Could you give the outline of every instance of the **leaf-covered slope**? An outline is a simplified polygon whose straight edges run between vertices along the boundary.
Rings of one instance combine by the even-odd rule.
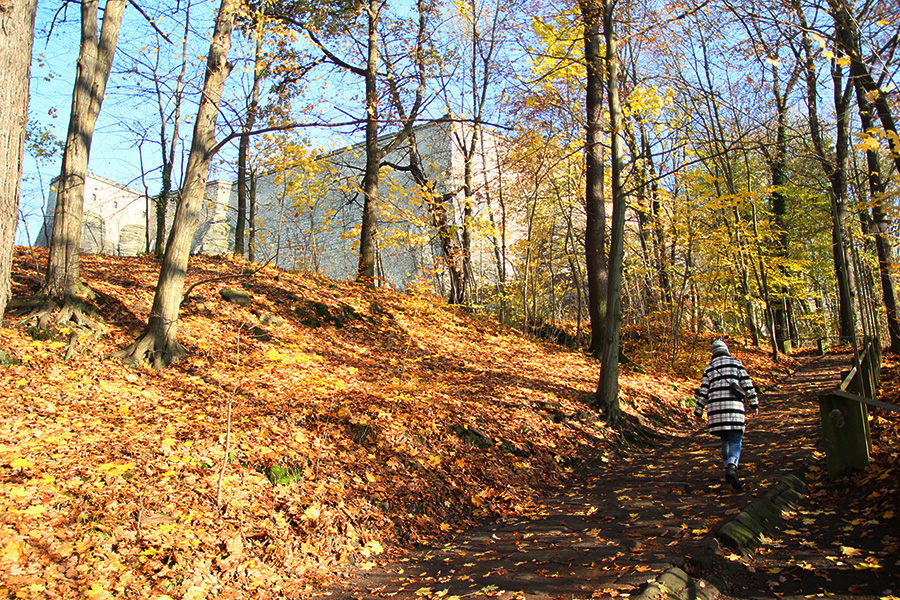
[[[596,420],[583,401],[596,385],[599,364],[578,352],[535,341],[427,295],[377,291],[267,267],[252,275],[198,285],[184,306],[178,331],[191,357],[161,372],[104,359],[139,333],[151,304],[158,266],[152,258],[84,257],[82,278],[95,290],[105,336],[96,340],[62,331],[49,339],[33,339],[25,329],[0,328],[0,347],[20,362],[0,370],[0,593],[39,597],[298,597],[312,586],[324,584],[353,564],[364,567],[378,555],[453,534],[482,516],[528,512],[529,502],[549,486],[562,484],[584,459],[608,460],[618,435]],[[621,393],[626,410],[649,416],[657,427],[676,428],[683,415],[679,404],[697,382],[625,371]],[[242,274],[242,263],[224,258],[192,257],[187,283]],[[26,295],[41,271],[45,255],[20,248],[14,269],[15,294]],[[246,308],[225,301],[219,292],[223,286],[247,289],[252,299]]]

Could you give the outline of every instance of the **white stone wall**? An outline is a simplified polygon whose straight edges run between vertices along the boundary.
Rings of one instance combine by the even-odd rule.
[[[361,186],[365,163],[365,150],[362,143],[318,157],[319,172],[314,174],[288,171],[263,175],[257,180],[257,261],[275,260],[280,267],[314,271],[335,279],[355,278],[358,262],[360,225],[363,203]],[[384,165],[380,176],[377,235],[377,275],[385,283],[404,288],[414,281],[432,281],[439,287],[444,274],[438,263],[441,251],[424,198],[409,173],[398,169],[409,164],[409,145],[404,143],[383,160]],[[502,138],[486,132],[478,148],[473,166],[475,193],[473,262],[491,282],[496,278],[495,242],[491,216],[498,222],[501,214],[499,189],[501,177],[499,166],[505,151]],[[439,123],[417,127],[416,138],[426,177],[433,183],[435,194],[453,193],[450,214],[451,223],[460,229],[463,221],[464,156],[460,144],[471,139],[471,133],[464,137],[465,127],[458,123]],[[230,204],[236,207],[236,189]]]
[[[152,198],[148,198],[145,194],[93,174],[89,174],[85,180],[84,221],[82,240],[82,251],[86,253],[99,253],[126,256],[134,256],[146,252],[148,238],[151,252],[155,243],[156,227],[155,205]],[[228,220],[228,203],[232,193],[233,183],[218,180],[207,183],[206,197],[201,208],[200,224],[193,240],[191,254],[223,254],[229,252],[233,245],[233,229]],[[55,179],[51,184],[43,225],[36,240],[36,245],[47,247],[52,233],[55,206],[57,198],[56,183]],[[174,197],[167,210],[167,230],[171,227],[175,206]],[[147,220],[148,209],[150,216]]]
[[[148,199],[144,193],[95,175],[89,174],[85,181],[84,204],[84,225],[82,239],[82,250],[86,253],[99,253],[125,255],[136,255],[146,249],[146,243]],[[35,243],[39,246],[47,246],[52,232],[54,213],[57,197],[57,181],[55,178],[51,183],[43,225]]]
[[[260,176],[256,183],[256,234],[255,257],[257,262],[273,261],[283,268],[314,271],[334,279],[353,279],[357,272],[363,196],[361,185],[366,160],[362,143],[318,157],[314,173],[300,172],[295,168]],[[409,173],[400,169],[409,165],[409,145],[405,143],[384,159],[379,187],[376,272],[382,283],[403,289],[415,281],[430,282],[440,289],[446,273],[440,264],[441,250],[424,197]],[[145,251],[147,227],[152,244],[155,239],[155,206],[151,201],[149,223],[147,199],[143,193],[90,174],[86,183],[84,251],[133,256]],[[494,281],[497,273],[494,244],[499,242],[499,220],[502,213],[500,187],[502,157],[506,151],[502,138],[485,131],[474,161],[473,265],[480,280]],[[417,127],[415,133],[425,173],[437,195],[452,194],[448,218],[460,230],[463,222],[464,157],[460,144],[471,140],[471,129],[457,123],[438,123]],[[236,184],[226,180],[209,181],[191,253],[222,254],[232,251],[237,201]],[[39,235],[37,245],[46,245],[52,225],[56,195],[54,190],[48,199],[46,228]],[[167,209],[167,228],[171,227],[175,206],[173,201]],[[510,227],[509,236],[519,235]]]

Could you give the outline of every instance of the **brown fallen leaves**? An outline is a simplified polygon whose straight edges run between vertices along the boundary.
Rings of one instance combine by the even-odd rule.
[[[158,266],[152,258],[83,257],[82,277],[96,292],[105,335],[97,340],[79,336],[72,359],[65,361],[69,330],[45,339],[8,323],[0,331],[0,347],[20,362],[0,371],[0,595],[21,598],[297,598],[341,575],[347,568],[402,553],[404,547],[459,531],[481,516],[527,512],[530,501],[549,486],[563,482],[576,462],[613,449],[614,433],[593,418],[583,399],[594,389],[599,365],[583,354],[532,340],[424,294],[405,295],[266,268],[242,282],[253,297],[250,308],[227,303],[217,294],[222,282],[199,285],[183,308],[179,332],[190,358],[164,371],[130,367],[104,358],[139,334],[151,302]],[[686,412],[678,401],[691,394],[696,381],[625,370],[622,381],[623,408],[654,413],[657,426],[677,429]],[[46,256],[39,250],[19,249],[14,270],[14,295],[28,295]],[[192,257],[188,283],[242,272],[243,263],[226,258]],[[225,457],[228,405],[232,407],[229,455]]]

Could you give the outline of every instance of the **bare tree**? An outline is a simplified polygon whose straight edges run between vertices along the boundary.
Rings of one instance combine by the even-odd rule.
[[[172,105],[164,101],[165,95],[158,77],[153,78],[160,119],[160,145],[162,164],[162,183],[160,191],[155,200],[156,234],[154,247],[156,255],[162,259],[164,252],[166,213],[173,188],[172,182],[176,150],[181,142],[179,135],[184,92],[184,82],[188,60],[187,47],[191,8],[191,0],[189,0],[184,10],[184,25],[180,68],[171,91]],[[171,137],[167,133],[167,123],[172,125]],[[156,53],[157,68],[160,53]]]
[[[900,172],[900,140],[890,106],[883,92],[881,83],[876,81],[864,59],[861,44],[859,26],[862,16],[850,13],[850,6],[834,0],[829,0],[829,7],[835,23],[835,37],[839,48],[850,60],[850,74],[856,94],[858,110],[863,133],[871,131],[875,128],[874,118],[876,114],[885,130],[895,168]],[[876,148],[866,145],[867,175],[871,197],[871,227],[875,240],[890,349],[894,353],[900,353],[900,317],[898,309],[897,288],[894,275],[893,249],[889,233],[882,230],[887,221],[885,201],[886,186],[883,178],[880,157],[880,144],[876,144]],[[898,37],[894,35],[882,52],[898,48]]]
[[[234,244],[234,255],[243,257],[245,253],[245,234],[249,220],[251,235],[254,231],[253,215],[255,211],[254,194],[250,193],[255,185],[255,171],[249,164],[250,137],[257,119],[261,87],[268,70],[263,54],[263,30],[266,22],[265,5],[253,12],[247,31],[255,40],[252,86],[247,98],[246,116],[242,125],[239,143],[237,181],[237,211]],[[253,234],[249,240],[249,258],[253,261]],[[247,181],[248,170],[250,175],[250,182]],[[251,203],[248,208],[248,198]]]
[[[194,127],[191,149],[185,176],[185,182],[177,207],[161,268],[151,311],[145,331],[134,343],[112,355],[130,362],[150,361],[155,368],[162,368],[183,357],[186,352],[177,339],[177,325],[182,299],[191,243],[198,224],[211,160],[222,145],[215,142],[216,124],[223,87],[232,67],[227,59],[235,15],[240,0],[221,0],[208,55],[202,95]]]
[[[361,186],[363,200],[357,280],[371,284],[375,282],[377,212],[381,163],[384,158],[405,143],[419,114],[423,102],[424,84],[418,77],[414,77],[414,98],[399,131],[385,136],[380,136],[383,119],[379,109],[382,57],[380,53],[382,18],[388,3],[384,0],[351,0],[334,6],[333,10],[311,13],[307,6],[297,7],[296,2],[281,0],[271,13],[284,22],[305,32],[320,51],[324,61],[347,73],[362,78],[364,86],[364,103],[365,117],[361,120],[365,130],[365,162]],[[361,15],[366,34],[353,42],[363,54],[364,64],[355,64],[327,46],[325,35],[336,37],[352,35],[345,22],[353,13]],[[418,0],[415,5],[418,15],[414,48],[408,50],[414,60],[422,60],[422,49],[426,41],[425,33],[426,15],[433,9],[426,1]]]

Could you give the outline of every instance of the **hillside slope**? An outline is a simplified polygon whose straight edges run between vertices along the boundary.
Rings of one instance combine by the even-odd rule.
[[[82,278],[95,290],[104,332],[100,340],[62,330],[49,337],[4,323],[0,345],[17,362],[0,370],[0,595],[22,597],[297,598],[355,566],[365,568],[380,556],[397,556],[406,547],[452,535],[485,516],[529,513],[529,503],[552,487],[562,485],[585,460],[610,461],[623,438],[594,417],[584,400],[595,387],[600,365],[578,352],[533,340],[425,294],[404,294],[267,268],[241,278],[243,263],[220,257],[192,257],[187,285],[211,279],[192,289],[178,328],[189,358],[161,372],[105,359],[140,333],[151,304],[158,266],[154,259],[84,256]],[[677,434],[697,380],[639,373],[626,366],[621,379],[623,409],[661,430]],[[14,271],[15,296],[33,292],[46,257],[38,250],[18,249]],[[249,307],[226,302],[218,291],[227,286],[250,292]],[[771,381],[763,353],[739,355],[758,367],[758,384]],[[706,341],[696,360],[706,360]]]

